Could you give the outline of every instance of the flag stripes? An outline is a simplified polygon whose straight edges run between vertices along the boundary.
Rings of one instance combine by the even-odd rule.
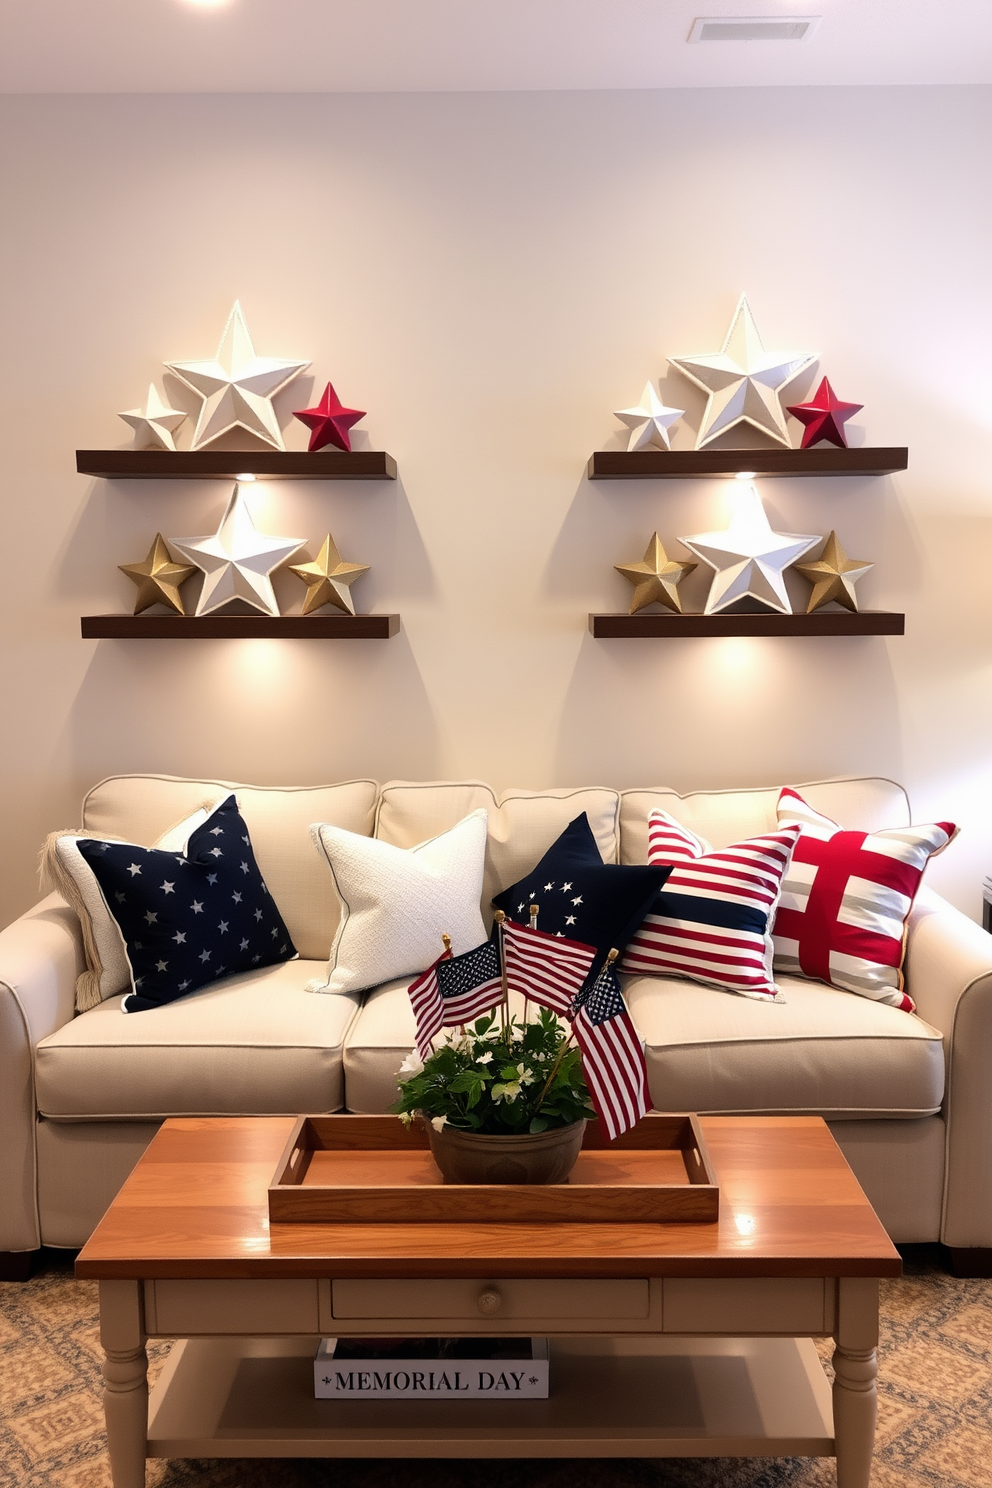
[[[511,989],[563,1016],[569,1016],[574,1001],[592,966],[596,953],[593,947],[556,935],[552,935],[520,925],[508,919],[503,924],[503,941],[508,983]]]
[[[620,985],[612,964],[607,964],[601,971],[575,1012],[573,1029],[581,1054],[583,1070],[592,1100],[608,1139],[613,1139],[636,1124],[649,1108],[646,1062],[641,1041],[623,1001]]]

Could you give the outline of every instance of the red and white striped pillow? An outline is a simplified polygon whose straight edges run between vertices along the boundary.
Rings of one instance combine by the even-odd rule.
[[[777,811],[779,826],[799,824],[801,833],[783,889],[773,928],[775,969],[831,985],[912,1012],[915,1006],[905,990],[902,969],[906,922],[929,858],[947,846],[959,829],[948,821],[873,832],[844,831],[837,823],[815,811],[796,791],[786,787],[780,794]]]
[[[673,864],[673,871],[626,950],[619,967],[628,974],[682,976],[757,1000],[785,1001],[773,980],[773,948],[769,929],[800,828],[796,824],[716,850],[665,813],[657,810],[649,816],[649,863],[654,866]]]

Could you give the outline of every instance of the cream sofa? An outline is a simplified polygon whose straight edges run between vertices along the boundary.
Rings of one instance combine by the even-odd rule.
[[[605,860],[646,862],[648,812],[660,806],[718,846],[772,827],[778,787],[680,795],[665,788],[621,791],[601,788],[495,793],[481,783],[359,782],[285,790],[234,785],[263,872],[299,949],[301,959],[237,977],[161,1009],[124,1016],[116,998],[75,1016],[73,987],[83,962],[79,926],[72,911],[54,894],[0,933],[0,1261],[8,1277],[25,1273],[38,1246],[77,1247],[83,1242],[163,1118],[168,1116],[384,1110],[394,1097],[396,1069],[412,1044],[413,1024],[404,980],[356,997],[314,995],[303,987],[322,970],[338,915],[329,873],[310,842],[309,823],[323,820],[406,847],[435,835],[481,805],[490,813],[485,901],[526,872],[574,816],[587,812]],[[759,1003],[675,979],[630,979],[626,988],[632,1015],[644,1039],[654,1105],[661,1110],[823,1114],[896,1242],[945,1242],[959,1270],[980,1273],[992,1256],[992,936],[925,888],[913,912],[906,967],[917,1016],[813,982],[784,977],[785,1005]],[[229,783],[135,775],[106,779],[83,802],[82,826],[147,844],[190,811],[229,788]],[[812,805],[851,827],[878,829],[910,821],[905,791],[885,779],[855,779],[802,786]]]

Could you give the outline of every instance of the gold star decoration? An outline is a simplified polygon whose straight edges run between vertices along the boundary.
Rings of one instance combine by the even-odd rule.
[[[327,534],[317,559],[311,562],[288,565],[289,570],[308,585],[302,612],[305,615],[329,604],[349,614],[356,614],[349,587],[369,571],[370,566],[344,562],[331,535]]]
[[[165,604],[181,616],[186,613],[178,587],[198,571],[195,567],[174,562],[165,540],[159,532],[156,536],[145,560],[140,563],[118,566],[136,585],[138,590],[133,613],[138,614],[157,603]]]
[[[652,603],[656,602],[681,614],[682,608],[677,586],[698,564],[670,561],[656,531],[650,541],[641,562],[614,566],[616,570],[635,586],[629,613],[634,614]]]
[[[807,607],[807,613],[811,613],[834,600],[853,613],[859,610],[854,584],[875,565],[849,559],[835,533],[831,530],[819,559],[813,562],[795,564],[796,570],[814,586]]]

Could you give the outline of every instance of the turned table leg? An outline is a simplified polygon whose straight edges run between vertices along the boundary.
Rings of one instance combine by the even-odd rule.
[[[834,1429],[838,1488],[869,1488],[877,1411],[877,1396],[878,1282],[870,1279],[840,1279],[833,1360],[835,1375],[833,1390]]]
[[[101,1340],[104,1350],[104,1406],[113,1488],[144,1488],[148,1413],[147,1362],[141,1303],[141,1284],[136,1281],[109,1281],[100,1283]]]

